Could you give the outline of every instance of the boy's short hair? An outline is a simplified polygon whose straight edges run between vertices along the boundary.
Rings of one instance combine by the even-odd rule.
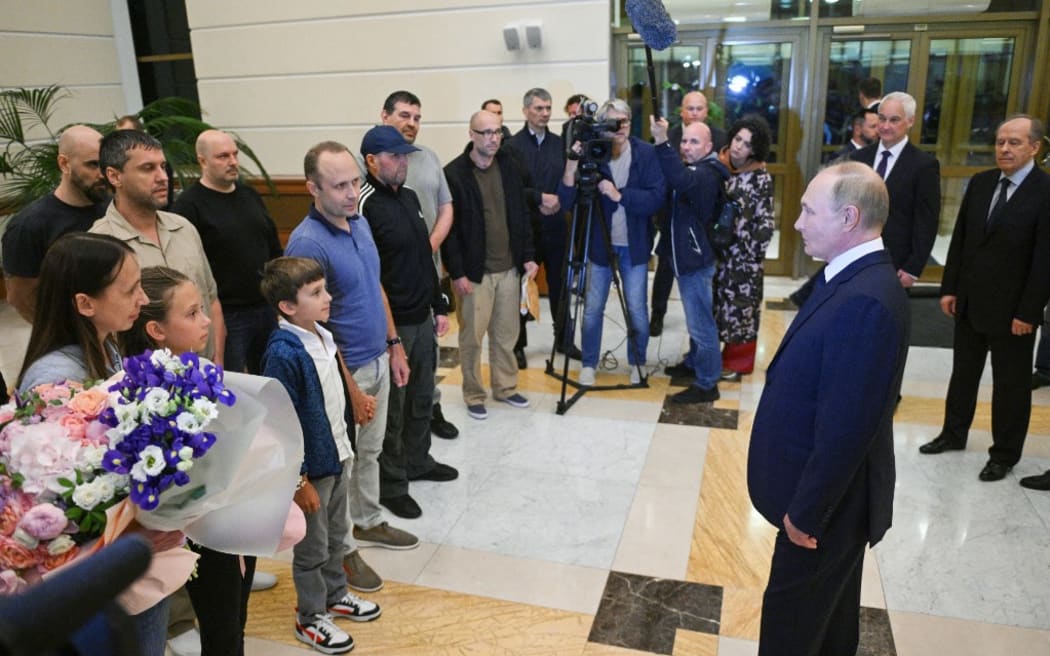
[[[320,264],[312,259],[296,257],[280,257],[270,261],[265,265],[260,285],[261,293],[269,304],[283,316],[287,317],[280,309],[279,305],[281,301],[296,302],[298,291],[305,285],[324,278],[324,271]]]

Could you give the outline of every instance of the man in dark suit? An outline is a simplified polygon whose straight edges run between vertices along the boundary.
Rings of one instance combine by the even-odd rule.
[[[854,114],[851,119],[851,137],[841,149],[835,153],[832,159],[847,157],[852,153],[874,143],[878,140],[878,111],[867,109],[862,109]]]
[[[925,455],[964,449],[975,410],[979,383],[989,350],[992,356],[993,385],[991,457],[978,476],[983,481],[1002,480],[1021,456],[1031,410],[1030,372],[1036,327],[1041,321],[1050,293],[1050,176],[1036,167],[1034,160],[1044,130],[1040,122],[1030,117],[1018,115],[1007,120],[998,127],[995,154],[998,168],[975,175],[966,189],[953,233],[942,282],[941,309],[955,320],[952,375],[949,384],[942,433],[919,449]]]
[[[936,237],[941,203],[939,165],[935,158],[921,151],[907,141],[907,135],[914,123],[916,106],[914,98],[903,92],[893,92],[883,98],[878,109],[878,126],[879,142],[850,154],[851,159],[873,166],[886,183],[890,200],[889,214],[882,236],[898,273],[898,277],[903,287],[911,287],[921,274],[929,258]]]
[[[909,315],[906,295],[897,281],[896,271],[880,237],[889,205],[885,184],[870,168],[851,161],[827,167],[812,180],[802,199],[802,212],[795,225],[804,240],[806,253],[829,263],[816,276],[815,290],[791,324],[770,366],[752,430],[748,464],[748,489],[755,508],[778,529],[769,581],[764,595],[759,648],[759,656],[855,655],[859,639],[859,600],[865,543],[877,544],[891,524],[894,480],[892,417],[907,354]]]

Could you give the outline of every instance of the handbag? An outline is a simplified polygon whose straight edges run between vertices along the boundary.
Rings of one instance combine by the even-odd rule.
[[[709,243],[717,255],[722,259],[726,255],[735,238],[735,227],[742,213],[742,209],[739,201],[729,195],[723,184],[720,188],[719,198],[715,205],[713,220],[705,226]]]

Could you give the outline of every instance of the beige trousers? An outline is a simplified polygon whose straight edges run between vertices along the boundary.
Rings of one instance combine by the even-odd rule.
[[[517,385],[518,371],[513,349],[518,336],[520,321],[520,275],[515,267],[500,273],[486,273],[480,283],[475,283],[471,294],[458,296],[459,345],[463,379],[462,387],[464,400],[467,405],[483,404],[487,396],[481,380],[481,350],[483,338],[488,334],[489,346],[490,379],[493,399],[500,400],[514,394]]]

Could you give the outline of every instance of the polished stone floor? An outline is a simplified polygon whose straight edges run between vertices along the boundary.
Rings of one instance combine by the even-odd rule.
[[[650,340],[648,387],[587,393],[564,415],[556,414],[561,384],[543,372],[552,337],[547,316],[529,327],[529,369],[521,373],[519,390],[532,401],[528,410],[490,401],[487,421],[469,419],[462,402],[455,334],[443,339],[441,382],[445,415],[462,430],[456,441],[434,440],[433,455],[460,470],[460,479],[449,483],[413,482],[411,492],[424,510],[419,520],[390,519],[392,524],[419,534],[422,546],[406,553],[370,548],[362,554],[387,581],[383,590],[367,596],[384,607],[379,621],[346,625],[362,654],[592,655],[675,654],[742,656],[757,653],[758,620],[774,532],[751,508],[746,492],[745,467],[749,433],[766,366],[795,312],[779,302],[798,284],[787,279],[769,278],[765,290],[771,306],[763,314],[756,374],[721,387],[722,399],[713,404],[682,409],[666,402],[680,387],[661,373],[663,366],[676,362],[686,339],[680,305],[673,297],[663,338]],[[938,433],[951,358],[949,349],[912,347],[895,426],[898,478],[893,529],[865,561],[862,601],[862,654],[915,656],[939,653],[962,656],[1050,653],[1050,494],[1020,489],[1017,478],[1050,468],[1050,389],[1036,392],[1025,458],[1003,482],[982,484],[977,479],[989,442],[990,371],[985,374],[974,429],[966,452],[920,457],[916,447]],[[289,553],[260,561],[259,568],[279,574],[279,586],[252,596],[246,653],[261,656],[305,653],[294,637]],[[598,373],[598,384],[628,383],[622,316],[610,303],[603,344],[611,353]],[[0,365],[10,382],[15,378],[28,330],[9,307],[0,303]]]

